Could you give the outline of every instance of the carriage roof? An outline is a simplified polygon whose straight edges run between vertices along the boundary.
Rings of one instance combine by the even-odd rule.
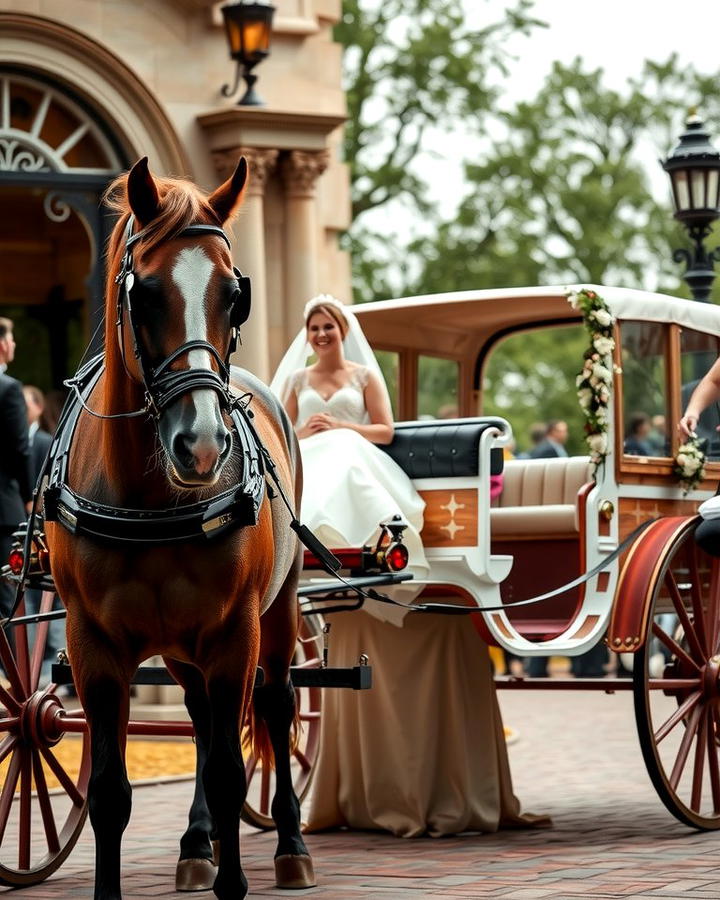
[[[420,351],[458,356],[474,351],[494,335],[520,328],[580,321],[580,313],[571,307],[567,299],[567,289],[591,288],[603,298],[617,318],[672,323],[720,335],[720,306],[634,289],[593,285],[515,288],[454,292],[375,302],[353,307],[371,344],[378,347],[410,348]]]

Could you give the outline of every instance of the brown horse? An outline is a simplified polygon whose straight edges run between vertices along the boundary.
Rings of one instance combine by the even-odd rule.
[[[284,494],[299,508],[302,478],[297,444],[287,417],[267,389],[246,370],[227,370],[243,280],[233,268],[223,225],[240,205],[248,172],[243,159],[232,177],[208,197],[188,181],[152,177],[143,159],[111,186],[107,200],[120,215],[108,244],[104,368],[81,413],[70,448],[67,485],[91,523],[98,510],[134,511],[140,528],[148,511],[157,511],[170,539],[154,541],[152,529],[116,539],[68,526],[68,515],[46,525],[55,583],[67,609],[67,643],[75,683],[89,723],[92,765],[88,808],[96,840],[95,900],[120,899],[120,842],[132,808],[124,757],[131,678],[140,662],[158,653],[183,688],[195,729],[202,775],[181,847],[177,884],[184,889],[211,888],[221,900],[246,897],[247,885],[239,854],[239,815],[247,790],[240,740],[241,722],[250,717],[256,752],[275,755],[277,789],[272,808],[278,831],[276,875],[280,887],[312,886],[312,864],[299,831],[299,804],[291,784],[289,746],[296,715],[289,669],[299,623],[296,590],[300,558],[289,512],[255,470],[255,515],[237,514],[237,503],[202,527],[197,538],[172,531],[180,513],[204,508],[248,478],[252,459],[229,412],[238,396],[251,396],[252,424],[276,466]],[[219,865],[214,870],[208,832],[212,825],[219,844]],[[252,692],[258,662],[264,669],[264,685]],[[125,415],[146,408],[149,415]]]

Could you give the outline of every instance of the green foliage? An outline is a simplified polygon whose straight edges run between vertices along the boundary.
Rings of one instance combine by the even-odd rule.
[[[584,440],[584,420],[576,396],[575,378],[582,365],[582,357],[587,344],[587,336],[581,324],[544,330],[518,332],[501,341],[491,354],[483,374],[484,414],[501,416],[509,420],[513,428],[516,441],[516,453],[530,450],[529,435],[531,425],[556,419],[566,420],[569,428],[568,454],[584,454],[588,452]]]
[[[528,15],[532,0],[516,0],[516,5],[504,12],[502,19],[479,30],[468,29],[458,0],[344,0],[342,21],[335,28],[335,39],[344,46],[344,78],[349,117],[344,136],[345,159],[351,170],[353,225],[349,246],[353,252],[355,284],[359,299],[379,299],[377,279],[373,274],[375,255],[369,234],[360,225],[362,214],[399,199],[425,217],[432,211],[425,184],[415,165],[425,137],[434,127],[449,132],[460,124],[479,123],[496,100],[498,75],[506,71],[508,57],[502,46],[512,33],[528,33],[537,22]]]

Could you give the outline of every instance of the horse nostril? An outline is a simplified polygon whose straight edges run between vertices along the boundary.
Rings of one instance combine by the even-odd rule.
[[[190,449],[193,439],[191,435],[180,432],[174,438],[172,444],[173,455],[186,466],[192,467],[193,461],[193,455]]]

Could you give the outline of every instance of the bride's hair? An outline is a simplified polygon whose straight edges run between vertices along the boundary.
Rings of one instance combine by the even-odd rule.
[[[349,328],[349,324],[344,312],[343,305],[341,301],[329,294],[321,294],[309,300],[304,309],[303,315],[306,328],[313,314],[320,312],[333,319],[339,327],[343,341],[347,335]]]

